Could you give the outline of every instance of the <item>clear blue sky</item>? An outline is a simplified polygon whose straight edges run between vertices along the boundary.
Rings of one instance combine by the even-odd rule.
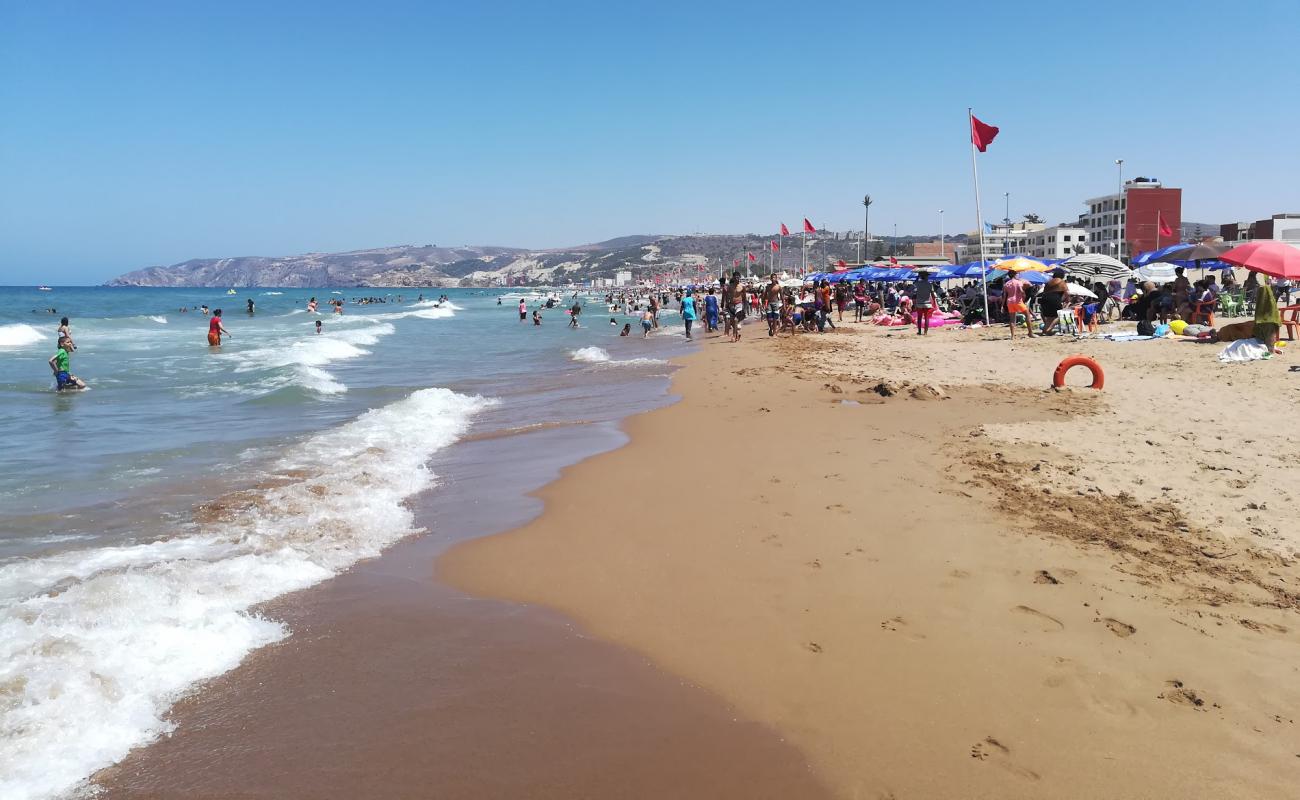
[[[1011,191],[1013,216],[1032,210],[1055,222],[1075,219],[1084,198],[1113,190],[1116,158],[1124,157],[1127,176],[1150,175],[1184,188],[1184,219],[1214,223],[1300,209],[1299,2],[1282,0],[1228,6],[1207,2],[872,3],[566,2],[83,2],[0,0],[0,283],[92,283],[134,268],[200,257],[291,254],[412,243],[562,246],[633,233],[770,232],[783,220],[795,231],[802,215],[836,230],[861,227],[861,194],[873,194],[872,233],[934,233],[942,207],[948,233],[975,227],[965,108],[1003,130],[980,164],[986,217],[1002,217],[1002,192]]]

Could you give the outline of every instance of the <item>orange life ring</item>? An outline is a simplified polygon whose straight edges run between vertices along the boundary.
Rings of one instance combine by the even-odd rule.
[[[1060,388],[1064,386],[1066,373],[1073,367],[1082,365],[1088,368],[1092,376],[1092,382],[1088,388],[1100,390],[1104,387],[1104,374],[1099,364],[1091,358],[1081,355],[1074,355],[1066,358],[1056,367],[1053,377],[1053,387]]]

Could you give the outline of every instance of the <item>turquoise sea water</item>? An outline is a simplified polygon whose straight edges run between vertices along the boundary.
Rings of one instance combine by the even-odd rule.
[[[661,398],[671,356],[683,346],[671,329],[655,339],[619,338],[618,327],[633,318],[609,313],[603,300],[584,298],[583,328],[569,329],[561,308],[545,311],[541,328],[518,321],[517,298],[497,305],[497,291],[421,290],[238,289],[56,288],[52,291],[0,287],[0,433],[6,446],[0,465],[0,797],[55,798],[167,728],[164,715],[171,702],[193,684],[234,667],[250,650],[290,635],[280,623],[249,612],[257,603],[314,584],[416,532],[406,500],[439,484],[425,464],[467,435],[574,422],[617,419]],[[86,392],[56,393],[49,365],[60,317],[67,315],[78,347],[71,369],[91,387]],[[218,349],[207,346],[203,305],[221,309],[231,336]],[[342,315],[328,313],[331,298],[348,300]],[[360,297],[383,297],[383,304],[353,304]],[[304,310],[314,294],[323,314]]]

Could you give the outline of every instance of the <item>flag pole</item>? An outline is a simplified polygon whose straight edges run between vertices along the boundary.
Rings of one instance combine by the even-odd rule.
[[[805,277],[807,274],[807,256],[806,233],[806,225],[805,229],[801,231],[801,241],[803,261],[803,267],[802,272]]]
[[[1160,250],[1160,239],[1162,223],[1162,213],[1158,208],[1157,217],[1157,221],[1156,242],[1155,249]]]
[[[968,106],[968,128],[971,133],[971,157],[977,215],[977,222],[980,245],[981,265],[981,277],[984,305],[984,316],[986,326],[991,325],[990,320],[987,277],[987,266],[984,233],[977,168],[976,149],[973,133],[973,109]]]

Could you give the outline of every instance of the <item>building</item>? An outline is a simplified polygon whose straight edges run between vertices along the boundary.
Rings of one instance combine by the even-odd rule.
[[[984,253],[989,259],[995,259],[1005,255],[1028,254],[1029,242],[1030,237],[1047,227],[1041,223],[1016,222],[1014,223],[986,223],[986,230],[983,235]],[[966,263],[976,261],[981,258],[980,236],[978,231],[973,231],[967,234],[967,243],[956,247],[956,263]]]
[[[1226,224],[1220,227],[1220,235],[1225,242],[1232,243],[1244,242],[1259,239],[1270,239],[1288,242],[1294,246],[1300,247],[1300,214],[1281,213],[1272,215],[1269,219],[1261,220],[1252,223],[1242,222]]]
[[[629,270],[623,270],[615,272],[614,285],[620,287],[630,285],[633,280],[633,273]]]
[[[935,240],[926,242],[914,242],[907,247],[908,255],[915,257],[921,257],[930,259],[935,258],[942,260],[946,259],[951,263],[954,256],[957,242]]]
[[[1181,241],[1181,188],[1165,188],[1157,179],[1139,177],[1124,183],[1122,192],[1089,199],[1085,202],[1089,210],[1080,216],[1080,226],[1084,228],[1092,252],[1104,253],[1121,259]],[[1161,223],[1172,233],[1167,236],[1160,233]]]
[[[1088,252],[1087,231],[1083,228],[1073,224],[1069,225],[1062,224],[1031,232],[1026,243],[1026,254],[1035,259],[1066,259],[1075,254]]]

